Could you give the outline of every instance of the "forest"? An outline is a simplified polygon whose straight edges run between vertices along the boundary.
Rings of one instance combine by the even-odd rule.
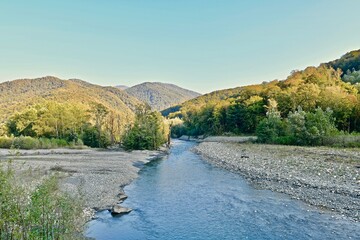
[[[271,143],[303,145],[359,145],[356,140],[356,133],[360,131],[360,60],[360,49],[346,54],[340,59],[315,67],[309,67],[301,71],[293,71],[287,79],[282,81],[276,80],[260,84],[213,92],[202,96],[163,112],[170,118],[181,118],[183,123],[172,127],[172,135],[176,137],[184,134],[193,136],[204,135],[257,135],[260,142]]]
[[[149,108],[144,105],[139,105],[136,111],[136,115],[135,120],[124,124],[122,118],[113,111],[110,110],[100,103],[92,103],[90,109],[75,104],[61,103],[53,101],[44,101],[28,108],[21,112],[17,112],[8,119],[2,130],[3,135],[0,139],[0,147],[5,148],[18,148],[27,149],[46,148],[67,147],[80,148],[85,145],[90,147],[101,148],[105,148],[111,145],[123,143],[126,149],[157,149],[161,144],[166,143],[168,128],[159,112],[151,112]]]

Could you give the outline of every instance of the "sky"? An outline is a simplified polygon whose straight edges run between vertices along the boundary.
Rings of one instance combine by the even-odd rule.
[[[63,79],[78,78],[98,85],[124,85],[131,86],[147,81],[153,81],[171,83],[202,93],[278,79],[285,79],[292,70],[299,70],[338,58],[347,52],[360,48],[360,22],[358,16],[360,0],[168,0],[31,0],[0,0],[0,82],[23,78],[34,78],[44,76],[56,76]]]

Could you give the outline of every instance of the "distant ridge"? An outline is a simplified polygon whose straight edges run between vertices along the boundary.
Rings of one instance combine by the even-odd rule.
[[[122,90],[124,90],[130,87],[127,86],[125,85],[118,85],[114,87],[118,88]]]
[[[294,97],[289,97],[288,95],[291,89],[294,96],[299,92],[298,90],[310,83],[317,85],[316,87],[325,89],[327,87],[332,86],[338,90],[339,94],[343,92],[343,99],[352,98],[356,99],[356,96],[350,95],[351,91],[356,91],[360,92],[360,83],[350,85],[346,85],[343,76],[350,71],[360,71],[360,49],[348,52],[337,59],[326,63],[322,63],[317,67],[310,66],[301,71],[295,71],[284,80],[275,80],[263,83],[214,91],[189,100],[181,104],[163,110],[162,113],[165,116],[181,116],[189,109],[201,109],[210,104],[219,103],[230,104],[241,98],[248,98],[260,96],[264,99],[273,98],[280,102],[281,102],[281,97],[288,98],[287,104],[295,106],[291,109],[290,107],[283,111],[295,110],[299,103],[294,102]],[[341,76],[340,81],[330,82],[332,76],[327,76],[329,73],[323,68],[332,68],[339,71]],[[306,91],[310,93],[312,91]]]
[[[359,71],[360,69],[360,48],[359,50],[355,50],[348,52],[345,54],[340,58],[329,62],[322,65],[324,65],[334,68],[336,71],[336,69],[340,69],[342,70],[342,74],[346,74],[347,71],[352,71],[354,70]]]
[[[125,89],[125,92],[134,97],[149,104],[152,109],[157,110],[162,110],[178,104],[180,104],[188,100],[192,99],[201,95],[201,94],[193,91],[182,88],[173,84],[162,83],[156,82],[145,82],[140,84],[139,84],[129,88]]]
[[[52,76],[47,76],[45,77],[30,79],[22,79],[5,82],[0,84],[0,123],[2,123],[16,112],[19,112],[30,106],[45,100],[50,100],[62,103],[72,103],[81,105],[89,109],[92,103],[101,103],[110,110],[113,111],[126,121],[126,119],[131,119],[134,115],[135,106],[142,103],[141,102],[120,89],[113,87],[104,87],[86,82],[82,80],[76,79],[63,80]]]

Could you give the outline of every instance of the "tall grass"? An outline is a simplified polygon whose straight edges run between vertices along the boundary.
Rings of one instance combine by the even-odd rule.
[[[80,148],[84,147],[83,142],[79,139],[75,142],[67,142],[67,141],[63,139],[47,138],[34,138],[27,136],[14,137],[10,137],[2,136],[4,137],[0,137],[0,148],[4,148],[11,149],[9,148],[25,149],[44,149],[61,148],[65,147],[74,148]]]
[[[20,184],[10,163],[7,167],[0,166],[0,239],[80,239],[83,223],[81,218],[82,212],[81,204],[68,196],[60,192],[58,188],[58,177],[54,176],[48,177],[42,181],[34,188],[27,187]]]
[[[333,136],[324,138],[323,141],[323,145],[328,146],[336,147],[355,148],[360,148],[360,134],[358,133],[354,133],[350,134],[346,133],[340,133],[340,134]]]

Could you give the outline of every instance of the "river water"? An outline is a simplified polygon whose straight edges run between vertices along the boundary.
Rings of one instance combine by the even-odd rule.
[[[205,162],[197,155],[189,150],[195,143],[179,141],[175,141],[168,157],[150,162],[141,170],[139,178],[124,189],[129,198],[122,205],[134,209],[130,214],[119,217],[112,217],[108,211],[104,211],[97,214],[98,219],[91,221],[86,232],[86,236],[104,240],[119,239],[187,239],[310,239],[360,239],[360,224],[347,220],[342,220],[328,213],[324,213],[299,201],[294,200],[285,195],[265,190],[257,190],[252,187],[239,175],[213,166]]]

